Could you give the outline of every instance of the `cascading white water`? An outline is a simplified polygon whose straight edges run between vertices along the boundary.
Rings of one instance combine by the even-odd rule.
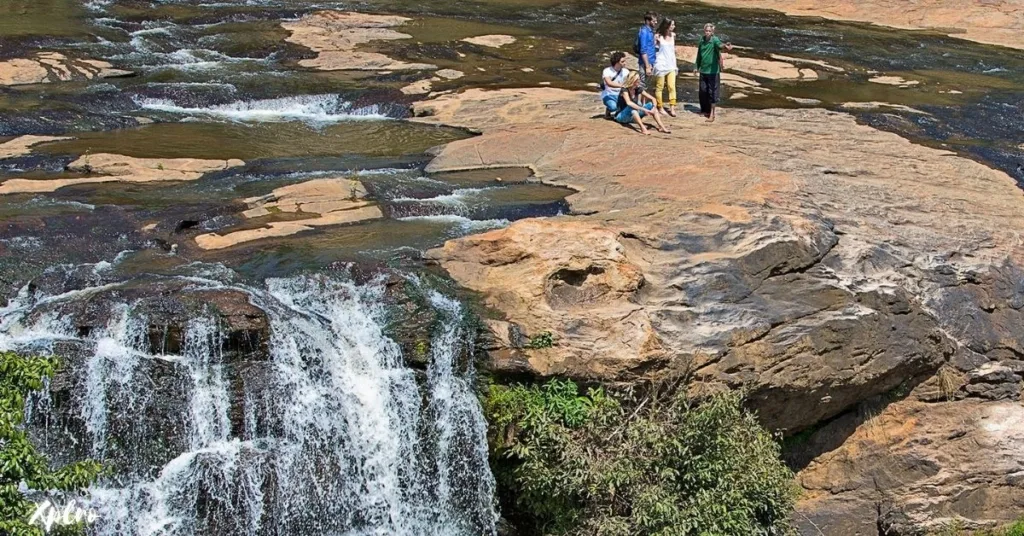
[[[34,308],[27,297],[0,311],[0,349],[41,348],[45,340],[72,340],[89,348],[80,371],[79,419],[85,423],[89,455],[106,459],[116,472],[92,489],[90,506],[100,514],[91,532],[102,535],[266,534],[444,536],[491,534],[495,533],[494,484],[488,465],[483,417],[473,391],[473,365],[459,359],[468,343],[459,303],[427,289],[427,296],[441,321],[431,339],[430,361],[425,374],[407,366],[398,345],[384,334],[381,285],[360,285],[323,276],[268,280],[266,290],[242,289],[270,320],[269,362],[234,362],[223,350],[226,337],[213,314],[198,315],[183,328],[180,356],[149,354],[148,321],[131,303],[118,304],[105,329],[79,339],[68,326],[55,329],[51,317],[29,314]],[[41,300],[52,306],[61,296]]]
[[[147,110],[206,117],[239,122],[266,122],[301,121],[315,125],[357,120],[385,120],[389,118],[380,111],[380,107],[376,105],[357,108],[336,94],[324,94],[322,95],[304,95],[247,101],[239,101],[226,104],[197,107],[182,106],[169,99],[143,98],[135,98],[136,104]]]

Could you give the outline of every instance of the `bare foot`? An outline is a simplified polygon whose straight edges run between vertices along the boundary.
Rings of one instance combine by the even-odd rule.
[[[715,115],[713,114],[711,114],[705,122],[712,123],[715,121]]]
[[[648,129],[645,129],[641,130],[641,132],[643,135],[649,135],[651,134],[649,130]]]
[[[676,112],[674,108],[669,108],[671,109],[667,109],[666,112],[669,116],[674,117],[678,116],[677,115]]]
[[[671,134],[671,130],[670,130],[666,128],[659,128],[658,131],[667,134]]]

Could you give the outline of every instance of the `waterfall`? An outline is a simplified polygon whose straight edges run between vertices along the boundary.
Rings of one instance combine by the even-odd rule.
[[[193,316],[182,328],[179,347],[172,355],[152,350],[152,324],[137,302],[117,302],[112,306],[105,328],[83,336],[52,312],[80,297],[81,291],[40,299],[23,294],[0,312],[0,349],[59,352],[70,344],[84,355],[73,372],[73,402],[58,410],[53,400],[34,405],[30,418],[47,426],[46,451],[61,462],[86,456],[98,457],[115,470],[90,489],[89,505],[100,517],[89,533],[101,535],[284,534],[450,536],[495,534],[494,483],[487,463],[486,426],[475,394],[472,360],[462,358],[471,342],[460,303],[429,289],[422,289],[438,319],[430,339],[426,371],[408,367],[399,345],[384,333],[383,283],[362,284],[318,275],[267,280],[265,288],[228,287],[206,279],[206,286],[241,291],[268,316],[271,336],[265,361],[240,360],[224,351],[227,334],[209,309]]]

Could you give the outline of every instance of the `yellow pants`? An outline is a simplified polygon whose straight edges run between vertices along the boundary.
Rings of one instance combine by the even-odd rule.
[[[664,108],[663,94],[663,90],[667,89],[668,93],[668,101],[669,105],[674,107],[676,104],[676,79],[679,72],[673,71],[664,75],[660,75],[656,77],[655,92],[655,96],[658,108]]]

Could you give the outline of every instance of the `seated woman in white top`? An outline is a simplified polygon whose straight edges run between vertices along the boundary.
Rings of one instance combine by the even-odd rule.
[[[654,74],[656,78],[655,89],[655,94],[658,110],[673,117],[676,117],[676,79],[678,75],[678,69],[675,48],[675,22],[667,18],[662,21],[657,30],[656,35],[657,52],[654,68]],[[662,96],[665,89],[668,94],[668,106],[666,107]]]

